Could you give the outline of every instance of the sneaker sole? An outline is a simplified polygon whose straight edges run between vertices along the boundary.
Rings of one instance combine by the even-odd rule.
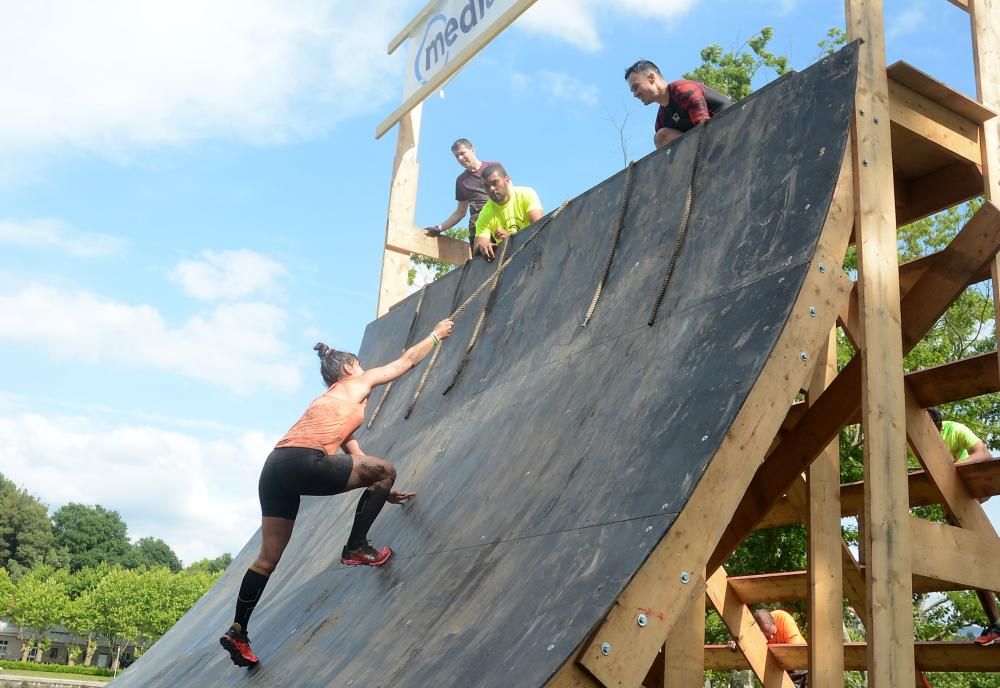
[[[239,652],[238,648],[229,641],[228,637],[224,636],[219,639],[220,644],[230,655],[233,662],[236,666],[252,668],[259,662],[256,661],[251,661],[247,659]]]
[[[384,566],[392,557],[393,553],[391,549],[384,559],[379,559],[371,561],[353,560],[343,559],[342,557],[341,563],[348,566],[364,566],[379,567]]]
[[[981,647],[986,647],[995,645],[1000,639],[1000,638],[994,638],[986,642],[980,642],[976,641],[975,644]]]

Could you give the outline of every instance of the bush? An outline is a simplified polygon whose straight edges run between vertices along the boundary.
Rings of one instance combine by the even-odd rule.
[[[24,662],[8,660],[0,660],[0,667],[7,669],[14,669],[32,671],[40,671],[56,673],[63,673],[111,677],[113,674],[110,669],[95,667],[71,666],[60,664],[53,664],[33,662]]]

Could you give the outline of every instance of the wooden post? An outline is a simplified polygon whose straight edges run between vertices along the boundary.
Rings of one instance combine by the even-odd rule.
[[[867,564],[869,685],[873,688],[893,688],[914,685],[911,559],[907,479],[904,458],[906,451],[897,241],[884,36],[882,0],[846,0],[847,31],[849,40],[861,39],[857,94],[853,123],[856,214],[855,226],[858,250],[860,306],[863,326],[862,371],[862,417],[865,436],[865,534]]]
[[[382,264],[377,316],[384,315],[390,307],[406,296],[409,265],[409,255],[390,248],[390,237],[397,229],[413,227],[414,223],[419,173],[417,158],[422,105],[418,104],[407,114],[400,119],[398,126],[398,139],[392,174],[387,218],[385,247]]]
[[[664,688],[703,688],[705,683],[704,672],[705,612],[705,584],[703,578],[699,578],[700,594],[695,595],[669,635],[664,649],[665,671],[663,684]]]
[[[1000,0],[969,0],[968,5],[971,26],[974,63],[978,98],[982,104],[996,111],[1000,110]],[[995,118],[984,123],[980,138],[985,200],[996,202],[1000,197],[1000,121]],[[996,312],[1000,317],[1000,255],[994,259],[991,271]]]
[[[809,655],[810,685],[814,688],[843,688],[844,661],[842,634],[843,622],[842,605],[843,595],[842,536],[840,522],[840,468],[838,443],[833,441],[810,466],[807,479],[808,497],[807,522],[808,538],[809,610]],[[831,332],[827,345],[820,353],[818,363],[807,397],[807,403],[814,401],[832,381],[837,372],[836,329]]]

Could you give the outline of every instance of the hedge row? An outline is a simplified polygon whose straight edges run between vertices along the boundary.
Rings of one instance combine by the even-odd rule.
[[[71,666],[60,664],[55,664],[32,662],[26,662],[7,660],[0,660],[0,667],[11,669],[17,669],[31,671],[40,671],[58,673],[67,673],[84,675],[103,676],[113,676],[112,670],[106,668],[92,667],[86,667],[78,665]]]

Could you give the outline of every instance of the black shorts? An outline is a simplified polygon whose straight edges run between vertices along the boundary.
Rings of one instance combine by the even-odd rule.
[[[261,472],[258,489],[263,517],[277,517],[294,520],[300,504],[300,496],[322,496],[339,494],[345,491],[353,468],[353,458],[346,454],[329,455],[317,449],[294,447],[281,447],[273,450],[268,457]]]

